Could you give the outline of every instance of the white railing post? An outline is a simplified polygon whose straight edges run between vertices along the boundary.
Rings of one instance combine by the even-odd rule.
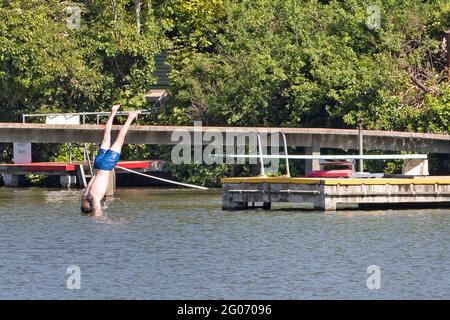
[[[257,139],[258,142],[259,158],[261,166],[260,167],[260,175],[265,176],[264,161],[262,151],[262,145],[260,136],[259,132],[256,131]]]
[[[286,164],[286,172],[288,177],[291,177],[290,173],[289,162],[288,154],[287,141],[285,134],[282,130],[281,132],[283,138],[284,146],[284,147],[286,158],[285,160]]]

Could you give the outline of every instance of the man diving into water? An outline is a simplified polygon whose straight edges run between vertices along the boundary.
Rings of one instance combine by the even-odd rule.
[[[101,206],[101,202],[105,195],[106,194],[110,173],[118,162],[120,158],[121,149],[123,145],[126,135],[131,124],[139,113],[140,112],[130,112],[126,121],[119,133],[115,142],[111,146],[111,131],[114,118],[120,106],[113,106],[110,117],[107,122],[102,143],[94,162],[94,174],[84,192],[81,201],[81,211],[86,214],[93,213],[93,216],[98,217],[103,215]]]

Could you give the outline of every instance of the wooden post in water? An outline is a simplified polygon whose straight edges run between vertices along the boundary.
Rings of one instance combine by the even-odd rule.
[[[114,168],[110,173],[107,190],[106,195],[106,197],[110,197],[114,196],[114,192],[116,187],[116,176]]]

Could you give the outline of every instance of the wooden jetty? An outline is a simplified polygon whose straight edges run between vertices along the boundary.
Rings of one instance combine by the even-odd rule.
[[[332,211],[337,209],[337,204],[380,204],[388,206],[393,205],[407,205],[411,207],[428,205],[432,206],[439,205],[450,207],[450,176],[436,176],[405,178],[314,178],[300,177],[296,178],[286,177],[262,177],[246,177],[226,178],[222,179],[222,210],[243,210],[251,208],[253,203],[263,203],[262,208],[270,209],[272,203],[281,202],[308,204],[313,204],[314,208],[318,210]]]

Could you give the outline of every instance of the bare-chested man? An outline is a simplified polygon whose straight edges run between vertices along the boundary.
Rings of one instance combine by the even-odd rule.
[[[132,122],[140,112],[130,112],[127,120],[121,129],[114,144],[111,145],[111,131],[113,123],[113,120],[120,106],[113,106],[110,117],[107,122],[102,143],[94,162],[94,174],[84,192],[81,201],[81,211],[86,214],[93,213],[93,215],[97,217],[103,215],[101,207],[101,202],[105,195],[106,194],[110,173],[118,162],[120,158],[121,149],[124,143],[125,137]]]

